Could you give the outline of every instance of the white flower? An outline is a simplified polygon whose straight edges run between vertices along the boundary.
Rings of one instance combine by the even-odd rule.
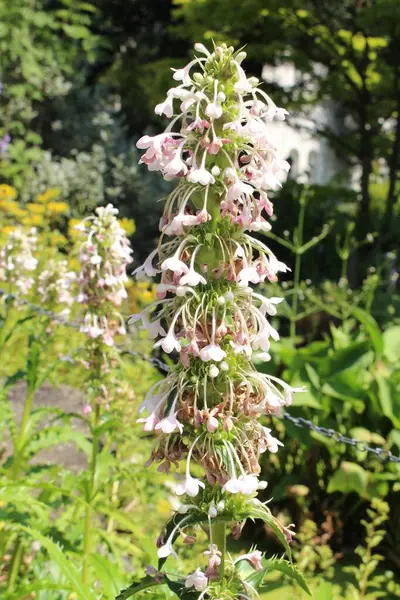
[[[255,267],[249,266],[242,269],[239,273],[237,277],[237,281],[242,285],[247,287],[250,282],[255,284],[260,283],[260,276]]]
[[[280,446],[285,446],[281,441],[274,437],[270,434],[271,430],[262,426],[262,430],[263,436],[260,442],[260,452],[263,453],[268,449],[271,453],[277,453]]]
[[[177,428],[181,434],[183,431],[183,425],[177,420],[176,416],[171,408],[171,410],[168,416],[164,418],[156,424],[154,428],[156,431],[161,430],[164,434],[169,434],[173,433]]]
[[[217,119],[221,117],[223,112],[223,110],[220,104],[216,102],[209,103],[205,110],[205,114],[210,118]]]
[[[258,485],[258,479],[256,475],[239,475],[238,482],[239,492],[245,495],[250,495],[257,491]]]
[[[186,264],[182,261],[175,255],[165,260],[164,260],[161,266],[162,271],[166,271],[169,270],[173,272],[178,276],[183,274],[188,273],[189,270]]]
[[[192,183],[199,183],[205,186],[211,184],[215,184],[215,179],[213,175],[203,167],[199,167],[191,170],[186,179]]]
[[[223,491],[226,491],[233,494],[239,493],[240,489],[240,485],[236,476],[227,481],[223,487]]]
[[[191,497],[197,496],[201,488],[205,489],[205,484],[201,480],[193,478],[190,474],[186,474],[185,480],[181,483],[177,485],[175,492],[179,496],[186,494]]]
[[[197,284],[201,283],[204,285],[207,283],[205,278],[194,270],[193,266],[191,266],[188,272],[180,279],[179,284],[182,285],[188,285],[193,287],[199,285]]]
[[[226,352],[217,344],[214,342],[212,342],[200,350],[200,358],[205,362],[211,361],[219,362],[223,360],[226,356]]]
[[[184,583],[186,588],[194,587],[198,591],[203,591],[207,588],[208,580],[204,573],[198,568],[195,572],[188,576]]]
[[[161,346],[164,351],[169,354],[174,350],[179,352],[181,349],[181,345],[175,335],[173,330],[171,328],[165,337],[161,339],[155,343],[154,348],[156,348]]]
[[[158,549],[157,554],[158,558],[166,558],[172,554],[176,556],[176,554],[174,550],[172,544],[172,542],[169,538],[166,543]]]
[[[158,104],[155,108],[155,113],[160,116],[164,113],[167,118],[171,118],[173,115],[173,98],[172,94],[168,94],[167,97],[164,102]]]

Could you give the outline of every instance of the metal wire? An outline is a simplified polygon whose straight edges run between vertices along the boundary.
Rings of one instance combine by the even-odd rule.
[[[283,411],[283,417],[293,423],[295,426],[300,427],[307,428],[323,436],[333,440],[339,443],[343,443],[353,447],[360,452],[366,452],[374,454],[383,461],[387,460],[396,463],[400,463],[400,457],[392,454],[391,450],[381,447],[374,447],[369,445],[365,442],[352,438],[346,436],[336,430],[317,425],[310,421],[302,417],[295,417],[286,411]]]
[[[375,455],[382,461],[387,461],[396,463],[400,463],[400,457],[393,454],[389,449],[376,446],[371,446],[365,442],[352,438],[346,436],[336,430],[317,425],[310,421],[302,417],[294,417],[288,411],[283,411],[282,416],[297,427],[306,428],[315,432],[338,443],[343,443],[354,448],[360,452],[367,452]],[[82,321],[76,320],[72,322],[63,317],[32,303],[13,294],[9,294],[0,288],[0,295],[9,296],[16,299],[21,303],[43,316],[47,316],[65,326],[79,329]],[[161,371],[167,373],[171,370],[171,367],[158,358],[149,356],[139,351],[134,351],[123,345],[115,345],[120,352],[145,361],[159,369]],[[73,358],[68,355],[62,358],[67,362],[75,362]]]

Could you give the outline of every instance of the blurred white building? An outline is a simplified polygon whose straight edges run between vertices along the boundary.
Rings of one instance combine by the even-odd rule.
[[[272,140],[278,149],[280,157],[289,160],[292,166],[288,177],[300,182],[323,185],[328,183],[333,177],[343,173],[345,169],[345,165],[335,153],[325,138],[317,134],[319,129],[327,127],[336,133],[340,132],[343,128],[343,123],[338,116],[335,104],[331,101],[327,101],[312,108],[308,117],[290,115],[286,121],[274,121],[268,125]],[[283,63],[277,67],[265,65],[262,74],[262,79],[267,83],[273,83],[286,90],[290,91],[299,81],[297,71],[292,63]],[[322,75],[324,66],[315,64],[315,71]]]

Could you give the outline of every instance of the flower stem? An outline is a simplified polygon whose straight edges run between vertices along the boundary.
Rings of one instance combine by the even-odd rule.
[[[22,542],[20,538],[18,538],[15,545],[10,566],[10,569],[8,577],[7,588],[7,592],[12,592],[14,589],[23,555],[23,546]]]
[[[100,405],[96,403],[92,431],[92,454],[89,473],[88,504],[86,511],[84,529],[83,571],[82,576],[83,583],[88,583],[89,567],[89,561],[92,550],[92,523],[93,509],[92,502],[94,497],[96,476],[99,440],[98,435],[98,427],[100,419]]]
[[[298,307],[300,278],[301,260],[303,250],[302,246],[303,242],[303,237],[306,202],[304,191],[300,199],[300,209],[298,226],[296,230],[295,249],[295,264],[293,286],[293,300],[291,310],[290,337],[296,337],[296,323],[298,312]]]
[[[26,433],[28,426],[32,408],[32,405],[35,393],[35,388],[28,388],[27,394],[25,400],[22,417],[18,434],[15,440],[12,472],[15,479],[17,478],[20,472],[26,438]]]
[[[220,576],[220,579],[223,579],[225,570],[226,539],[226,522],[216,522],[211,524],[210,531],[211,543],[216,545],[221,553],[221,560],[219,572]]]

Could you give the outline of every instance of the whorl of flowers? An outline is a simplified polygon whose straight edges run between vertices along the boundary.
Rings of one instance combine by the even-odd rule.
[[[32,274],[37,268],[38,262],[34,255],[37,248],[37,239],[36,230],[33,228],[28,231],[24,230],[21,226],[11,231],[8,235],[3,246],[0,249],[0,281],[5,282],[16,289],[21,294],[26,295],[35,283]]]
[[[187,498],[178,512],[187,515],[206,510],[209,518],[246,515],[246,502],[254,503],[257,490],[265,488],[266,482],[259,482],[259,456],[265,452],[276,452],[281,444],[258,419],[264,415],[280,415],[283,406],[291,405],[294,389],[276,377],[259,373],[253,365],[253,358],[269,360],[270,339],[277,340],[280,336],[269,322],[282,298],[267,298],[254,291],[250,284],[277,280],[277,274],[289,270],[261,240],[252,238],[248,232],[269,230],[273,206],[267,193],[280,187],[279,172],[289,170],[289,164],[279,158],[268,134],[268,123],[274,119],[283,120],[288,111],[276,106],[266,93],[259,89],[257,78],[247,78],[241,64],[246,54],[221,45],[211,54],[200,44],[195,49],[202,55],[172,74],[178,85],[169,90],[165,99],[154,111],[172,120],[164,132],[154,136],[144,135],[136,144],[145,151],[140,161],[151,170],[160,170],[166,180],[177,179],[177,185],[167,199],[160,225],[160,245],[135,272],[138,277],[154,277],[161,273],[161,281],[157,288],[157,301],[130,320],[139,321],[150,337],[166,354],[179,353],[179,362],[168,376],[150,389],[141,407],[149,415],[140,419],[145,431],[154,431],[158,437],[150,461],[161,461],[160,470],[168,471],[171,465],[186,459],[185,477],[176,489],[176,494]],[[167,538],[160,541],[159,557],[164,558],[173,552],[172,543],[185,518]],[[197,570],[186,582],[197,590],[208,590],[207,577]],[[201,464],[205,472],[206,482],[192,476],[191,463]],[[211,548],[214,568],[218,562],[218,551]]]
[[[80,290],[78,301],[88,307],[81,330],[93,339],[100,338],[105,345],[113,346],[115,334],[126,334],[123,319],[117,309],[127,296],[126,287],[127,279],[126,268],[132,261],[131,255],[132,251],[128,240],[116,217],[119,211],[110,204],[105,207],[97,207],[95,216],[89,217],[75,228],[86,234],[86,240],[81,244],[79,258],[81,269],[78,279]]]

